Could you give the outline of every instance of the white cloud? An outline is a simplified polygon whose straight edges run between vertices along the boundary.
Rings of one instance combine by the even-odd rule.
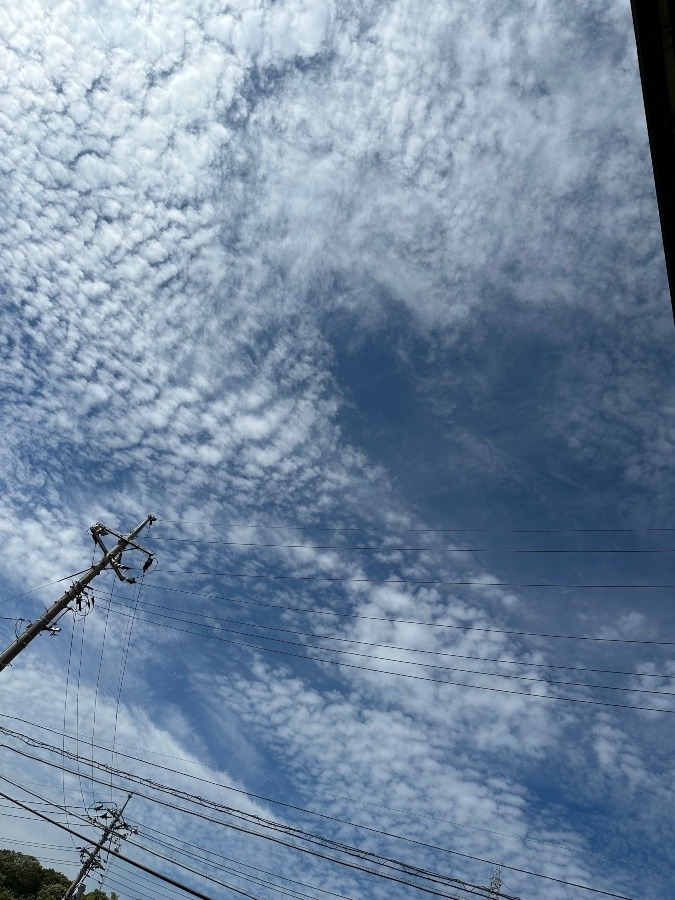
[[[392,529],[417,522],[389,475],[348,439],[326,321],[349,310],[358,334],[401,304],[415,327],[445,346],[470,335],[487,312],[499,322],[516,303],[539,324],[552,308],[582,309],[596,317],[626,315],[640,270],[658,284],[654,233],[642,225],[652,209],[628,11],[608,2],[569,10],[592,17],[604,37],[597,47],[567,24],[568,14],[547,4],[430,3],[340,4],[317,0],[235,3],[33,2],[0,12],[5,64],[0,84],[0,168],[2,180],[0,382],[5,402],[0,467],[6,486],[0,511],[4,576],[29,587],[81,568],[90,558],[85,528],[99,517],[114,527],[134,524],[148,509],[166,520],[376,522]],[[119,723],[120,739],[189,758],[191,769],[215,778],[227,771],[223,742],[230,741],[259,774],[272,756],[297,789],[330,798],[325,808],[346,816],[360,800],[364,819],[455,843],[458,839],[472,853],[542,866],[571,879],[608,874],[603,863],[583,865],[562,851],[540,855],[524,838],[546,835],[583,850],[593,844],[578,821],[544,805],[542,779],[562,791],[574,783],[572,743],[608,780],[607,816],[630,816],[637,801],[618,797],[617,787],[642,785],[641,753],[654,754],[654,726],[580,717],[556,702],[417,682],[326,665],[305,669],[255,663],[249,677],[212,678],[207,650],[176,676],[176,657],[186,636],[137,625]],[[487,628],[514,615],[534,618],[534,606],[512,592],[479,588],[465,595],[438,588],[313,583],[263,587],[250,583],[245,596],[345,612]],[[598,353],[585,409],[567,397],[560,427],[581,458],[593,454],[605,421],[629,420],[643,441],[627,469],[636,484],[665,477],[671,437],[647,376],[628,387],[628,374],[643,366],[650,331],[625,360]],[[550,662],[551,650],[487,632],[423,631],[416,625],[332,617],[324,625],[337,637],[485,657]],[[288,575],[448,579],[490,571],[466,555],[446,564],[393,553],[366,561],[306,546],[268,555]],[[58,727],[65,649],[50,649],[54,678],[36,702],[35,716]],[[257,559],[180,547],[163,555],[163,569],[218,561],[251,566]],[[14,709],[41,672],[23,662],[10,681]],[[467,437],[463,447],[486,467],[507,465],[494,447]],[[630,846],[669,849],[650,824],[639,821]],[[114,669],[96,719],[104,729],[114,715]],[[91,725],[92,686],[82,684],[82,728]],[[110,651],[122,652],[125,630],[113,628],[106,638]],[[200,738],[191,704],[214,719]],[[642,621],[614,623],[616,634],[641,633]],[[102,640],[103,619],[86,625],[94,647]],[[285,625],[307,625],[308,616],[287,614]],[[607,313],[591,304],[598,291],[607,299]],[[627,258],[625,275],[612,271],[620,254]],[[602,387],[608,365],[615,388]],[[379,651],[405,660],[413,653]]]

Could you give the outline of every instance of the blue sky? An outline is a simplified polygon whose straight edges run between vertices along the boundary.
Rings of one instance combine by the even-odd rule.
[[[675,638],[670,589],[520,588],[524,584],[675,584],[671,553],[524,553],[533,550],[659,550],[671,545],[673,505],[673,329],[628,0],[457,2],[291,0],[123,2],[28,2],[0,14],[1,327],[0,576],[6,598],[80,570],[92,559],[86,529],[97,520],[124,531],[152,512],[159,518],[147,537],[160,563],[138,592],[99,578],[97,611],[32,645],[3,677],[4,713],[35,724],[0,722],[73,751],[78,744],[36,726],[100,742],[99,759],[231,803],[233,794],[120,755],[165,754],[182,772],[238,787],[241,808],[485,885],[498,861],[510,894],[563,900],[592,895],[560,882],[580,882],[643,900],[664,896],[673,877],[671,714],[540,698],[541,693],[673,710],[671,699],[635,690],[672,692],[675,660],[664,642]],[[133,799],[131,819],[270,871],[354,898],[410,896],[407,892]],[[3,772],[71,807],[111,796],[86,770],[69,777],[2,749]],[[373,672],[439,673],[416,662],[494,673],[503,677],[440,672],[445,679],[523,692],[506,694]],[[418,847],[271,803],[276,800],[456,851],[466,857]],[[0,822],[4,839],[49,843],[60,835],[6,815]],[[4,603],[4,616],[30,618],[56,596],[54,587]],[[592,678],[633,692],[546,685],[545,679],[588,682]],[[132,900],[123,865],[113,865],[109,887]],[[307,649],[317,643],[391,661]],[[512,632],[588,636],[595,642],[535,637]],[[77,856],[70,844],[56,856],[73,872]],[[610,676],[544,666],[626,672]],[[248,885],[257,897],[279,896],[268,888]],[[15,624],[0,621],[5,643]],[[128,605],[138,603],[131,634]]]

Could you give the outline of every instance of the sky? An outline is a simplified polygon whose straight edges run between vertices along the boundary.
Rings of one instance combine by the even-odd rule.
[[[95,770],[91,760],[281,823],[478,885],[488,885],[498,862],[508,895],[559,900],[598,896],[577,885],[642,900],[665,897],[673,878],[674,490],[673,324],[628,0],[359,0],[168,0],[161,4],[132,0],[29,0],[0,10],[0,394],[2,405],[0,464],[0,636],[3,647],[96,557],[88,528],[98,521],[125,534],[152,512],[158,519],[139,539],[157,560],[141,579],[142,553],[124,555],[137,585],[121,585],[109,571],[95,581],[96,606],[87,617],[67,614],[56,637],[41,636],[2,675],[0,727],[1,791],[67,821],[24,788],[68,808],[71,827],[94,803],[124,800],[130,781]],[[159,805],[135,794],[125,814],[140,830],[123,851],[219,899],[238,895],[173,865],[177,859],[257,897],[406,898],[423,894]],[[1,800],[0,845],[31,853],[74,875],[80,843]],[[185,896],[112,862],[104,886],[124,899]]]

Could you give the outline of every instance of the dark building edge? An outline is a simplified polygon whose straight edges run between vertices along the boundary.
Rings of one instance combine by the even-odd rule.
[[[631,4],[646,117],[666,263],[673,314],[675,320],[675,56],[673,52],[673,40],[672,27],[675,22],[675,0],[631,0]]]

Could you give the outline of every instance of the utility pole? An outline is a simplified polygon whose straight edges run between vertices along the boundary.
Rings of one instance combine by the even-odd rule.
[[[135,579],[127,577],[122,573],[128,568],[121,565],[122,553],[131,548],[143,552],[147,557],[143,567],[144,573],[150,566],[154,557],[150,551],[133,541],[144,527],[155,521],[155,517],[149,514],[144,521],[126,535],[122,535],[99,523],[93,526],[89,530],[95,542],[103,552],[104,556],[77,581],[38,619],[27,627],[21,635],[0,654],[0,671],[6,668],[33,639],[44,630],[54,634],[59,630],[55,626],[50,624],[58,615],[66,609],[72,600],[78,600],[90,583],[105,569],[109,566],[113,569],[119,579],[128,583],[135,583]],[[109,551],[103,540],[104,535],[112,535],[118,538],[118,543]]]
[[[111,821],[104,830],[100,839],[92,850],[88,853],[84,851],[82,867],[66,892],[62,900],[77,900],[84,892],[85,887],[84,880],[92,869],[103,867],[98,858],[99,854],[106,843],[111,837],[126,837],[132,830],[122,819],[123,812],[132,795],[130,794],[120,810],[106,810],[103,817],[112,816]]]
[[[499,898],[501,895],[501,889],[503,885],[503,881],[501,877],[501,866],[497,864],[489,886],[488,898]]]

